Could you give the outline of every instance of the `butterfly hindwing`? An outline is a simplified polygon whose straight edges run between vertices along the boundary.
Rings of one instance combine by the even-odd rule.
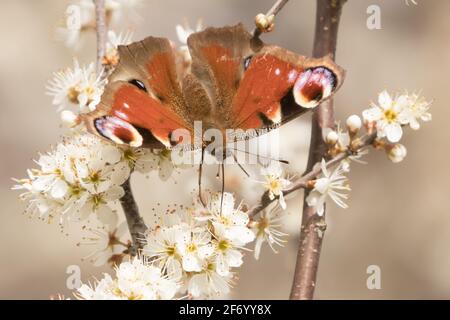
[[[235,26],[219,28],[208,28],[201,32],[192,34],[188,39],[189,50],[192,57],[192,63],[191,70],[192,74],[200,80],[208,93],[212,102],[215,121],[219,127],[229,127],[231,124],[230,106],[237,91],[244,71],[244,64],[245,59],[254,53],[251,47],[251,37],[241,24]]]

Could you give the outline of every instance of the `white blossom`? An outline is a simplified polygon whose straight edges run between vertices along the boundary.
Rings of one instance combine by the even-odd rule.
[[[117,222],[118,217],[116,213],[108,204],[112,202],[118,200],[124,196],[124,191],[122,187],[114,186],[106,191],[98,193],[86,193],[86,199],[83,199],[84,204],[78,203],[79,208],[73,216],[80,220],[84,220],[88,218],[91,214],[95,214],[95,215],[100,222],[105,225],[114,226]]]
[[[86,300],[166,300],[174,298],[178,288],[178,284],[173,280],[163,275],[160,269],[144,262],[140,258],[136,258],[130,262],[123,262],[115,269],[117,278],[113,279],[109,274],[104,274],[104,277],[93,286],[83,284],[78,290],[77,297]]]
[[[420,96],[416,94],[409,95],[403,95],[404,99],[406,99],[405,108],[403,118],[404,116],[404,122],[409,124],[410,128],[414,130],[419,130],[420,126],[419,120],[426,122],[431,121],[432,115],[428,111],[431,105],[431,102],[426,101],[425,98]]]
[[[123,240],[128,231],[128,225],[124,222],[117,226],[110,226],[100,229],[90,229],[90,235],[84,238],[84,241],[79,244],[84,245],[92,245],[97,248],[85,258],[92,262],[96,266],[101,266],[107,263],[115,264],[119,264],[125,256],[124,250],[128,248],[129,244]]]
[[[169,226],[158,226],[153,230],[149,230],[146,236],[146,244],[143,249],[143,254],[149,258],[163,270],[175,278],[179,279],[182,275],[182,257],[177,246],[179,239],[188,238],[189,236],[189,230],[188,226],[184,224]]]
[[[57,106],[59,112],[60,111],[77,105],[80,112],[89,112],[94,110],[99,102],[106,82],[102,74],[97,75],[94,62],[85,67],[81,67],[78,61],[74,58],[74,64],[73,68],[67,68],[66,70],[54,73],[53,79],[49,81],[47,88],[47,94],[53,97],[53,105]]]
[[[283,191],[292,183],[288,179],[284,178],[284,174],[281,166],[278,162],[272,161],[269,166],[261,168],[261,173],[266,181],[262,182],[264,186],[268,193],[270,200],[277,198],[280,205],[284,209],[286,209],[286,203],[284,198]]]
[[[159,158],[149,149],[139,148],[125,147],[121,147],[123,159],[127,162],[131,170],[134,170],[144,174],[149,172],[149,171],[158,169]]]
[[[123,160],[121,150],[116,147],[93,135],[74,132],[72,136],[67,137],[50,152],[41,156],[36,163],[40,168],[28,171],[29,179],[17,180],[18,184],[13,188],[25,190],[21,197],[30,203],[29,209],[30,213],[39,212],[40,218],[50,218],[59,214],[61,223],[71,219],[82,220],[93,214],[103,223],[114,225],[117,217],[109,205],[122,197],[124,192],[121,186],[128,178],[130,174],[130,168],[127,162]]]
[[[175,169],[175,166],[173,162],[171,157],[172,151],[168,149],[162,149],[164,150],[154,152],[156,158],[159,177],[162,181],[167,181],[171,176]]]
[[[363,118],[368,123],[376,123],[377,137],[382,138],[386,137],[391,142],[398,142],[401,138],[403,133],[401,126],[403,122],[402,116],[403,116],[402,112],[404,108],[404,98],[399,101],[392,98],[387,91],[384,91],[379,94],[378,105],[373,104],[371,108],[363,111]]]
[[[283,218],[277,215],[277,206],[271,210],[267,210],[260,213],[260,217],[256,221],[252,221],[251,225],[256,237],[254,253],[254,256],[258,261],[263,243],[267,242],[271,249],[277,254],[277,251],[274,245],[282,246],[287,241],[283,238],[288,235],[280,231],[279,229],[281,226],[280,222]]]
[[[323,158],[321,163],[322,177],[315,180],[314,188],[313,188],[306,199],[309,207],[314,207],[318,215],[322,216],[324,212],[324,205],[327,197],[329,197],[338,205],[343,208],[347,208],[347,206],[343,200],[347,199],[347,195],[342,193],[342,191],[347,191],[351,189],[346,185],[347,178],[343,175],[344,171],[340,164],[332,173],[327,169],[325,160]]]
[[[103,62],[106,65],[116,66],[119,60],[118,49],[119,45],[129,45],[132,41],[133,33],[131,32],[121,33],[117,34],[112,30],[108,30],[108,40],[106,44],[106,50]]]
[[[215,232],[222,235],[227,239],[236,243],[242,246],[254,240],[255,237],[252,231],[248,228],[249,218],[247,214],[241,210],[241,206],[235,207],[235,203],[234,196],[230,193],[218,193],[212,194],[211,198],[208,202],[206,212],[203,216],[196,218],[200,220],[207,220],[211,222],[214,228]]]
[[[240,267],[243,262],[243,255],[241,251],[244,249],[241,241],[231,240],[224,234],[223,235],[224,229],[218,228],[215,234],[215,238],[213,241],[214,249],[213,260],[216,267],[216,272],[221,276],[226,276],[230,275],[230,269],[234,267]]]
[[[416,130],[420,128],[418,120],[427,121],[431,121],[431,115],[428,111],[430,103],[416,94],[411,95],[405,94],[392,98],[387,91],[384,91],[379,94],[378,105],[373,104],[371,108],[363,111],[363,117],[367,125],[375,124],[377,135],[380,139],[386,137],[389,142],[396,143],[401,139],[403,133],[402,126],[407,125]]]
[[[221,276],[217,271],[215,263],[211,261],[206,260],[203,266],[202,271],[191,276],[188,281],[188,289],[187,287],[188,294],[197,299],[202,298],[217,298],[224,294],[228,294],[230,292],[231,282],[231,278],[232,274],[225,276]]]
[[[182,266],[184,271],[189,272],[198,272],[202,270],[202,265],[204,260],[212,255],[214,249],[211,243],[211,235],[206,229],[202,232],[195,232],[192,229],[191,232],[184,233],[179,237],[178,237],[176,246],[179,253],[181,257]]]

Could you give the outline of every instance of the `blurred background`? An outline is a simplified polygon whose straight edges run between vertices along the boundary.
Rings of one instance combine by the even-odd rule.
[[[404,0],[379,1],[373,0],[349,0],[344,8],[339,34],[337,62],[347,70],[346,81],[336,97],[337,118],[344,122],[348,115],[361,112],[384,89],[394,92],[421,90],[422,94],[434,101],[432,122],[423,125],[419,133],[407,130],[403,142],[408,147],[408,158],[396,165],[387,160],[384,153],[373,151],[367,158],[369,165],[354,165],[350,174],[352,190],[347,211],[330,204],[327,219],[329,226],[324,240],[316,292],[316,299],[450,299],[450,172],[448,168],[449,136],[447,120],[450,116],[446,94],[450,88],[450,18],[450,2],[445,0],[426,1],[418,0],[416,5]],[[69,1],[43,0],[1,0],[0,5],[0,107],[0,149],[2,153],[0,172],[0,299],[48,299],[51,294],[70,294],[66,287],[66,268],[70,265],[80,265],[84,282],[110,269],[96,268],[80,260],[93,248],[76,246],[83,234],[79,229],[61,231],[57,224],[46,224],[22,215],[25,205],[18,200],[18,192],[11,191],[11,177],[25,178],[27,168],[34,167],[33,160],[57,142],[65,131],[59,127],[59,116],[45,92],[45,86],[53,72],[71,65],[74,54],[85,64],[95,60],[95,38],[93,34],[85,36],[83,49],[76,54],[54,39],[56,27],[64,25],[64,13]],[[132,26],[137,40],[149,35],[164,36],[176,41],[175,25],[187,19],[193,26],[200,17],[206,26],[230,25],[242,21],[250,30],[255,15],[270,8],[273,0],[190,0],[143,0],[137,12],[141,18],[124,23],[122,30]],[[303,195],[298,193],[289,199],[285,230],[289,235],[288,244],[276,255],[264,246],[260,261],[255,261],[251,253],[247,254],[231,297],[242,299],[288,299],[294,269]],[[263,36],[264,40],[306,55],[311,54],[314,30],[315,0],[291,0],[277,18],[275,32]],[[159,202],[163,207],[172,203],[188,203],[196,183],[196,170],[187,170],[165,183],[159,181],[156,175],[133,177],[133,185],[140,208],[146,219],[151,219],[151,210]],[[291,161],[291,169],[300,172],[305,167],[309,138],[309,116],[305,116],[281,128],[282,145],[281,156]],[[236,171],[228,177],[228,188],[252,203],[262,191],[243,181],[241,172]],[[366,25],[368,5],[380,5],[382,30],[369,30]],[[378,265],[381,269],[381,290],[368,290],[366,286],[368,265]],[[216,168],[209,168],[213,176]]]

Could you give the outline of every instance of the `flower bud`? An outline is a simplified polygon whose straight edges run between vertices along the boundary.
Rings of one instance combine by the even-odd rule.
[[[80,123],[80,119],[78,115],[73,112],[68,110],[65,110],[60,113],[61,120],[65,126],[71,128],[76,126]]]
[[[339,137],[336,131],[330,131],[327,135],[325,140],[327,144],[331,145],[335,145],[337,142],[339,138]]]
[[[273,29],[274,23],[274,15],[267,16],[267,15],[260,13],[255,18],[255,23],[257,28],[262,32],[269,32]]]
[[[402,161],[403,161],[407,154],[407,150],[406,147],[401,144],[395,144],[388,151],[387,149],[388,158],[394,163],[398,163]]]
[[[362,125],[362,123],[361,118],[357,115],[352,115],[346,120],[346,124],[348,129],[351,133],[355,133],[359,131]]]

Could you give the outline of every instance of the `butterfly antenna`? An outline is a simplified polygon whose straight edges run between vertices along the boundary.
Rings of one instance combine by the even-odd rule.
[[[222,215],[223,202],[224,198],[225,184],[225,166],[223,161],[220,165],[222,178],[222,182],[221,199],[220,212]]]
[[[257,155],[259,154],[248,152],[250,151],[241,150],[236,148],[232,148],[230,149],[239,152],[241,152],[245,154],[256,156],[256,157],[261,158],[269,159],[270,160],[279,162],[285,164],[289,164],[289,161],[282,159],[273,158],[269,156]],[[234,155],[235,159],[236,159],[235,153]]]
[[[200,161],[199,168],[198,184],[199,190],[199,194],[198,194],[200,202],[201,202],[204,207],[206,207],[205,201],[203,200],[202,193],[202,176],[203,168],[204,156],[205,148],[202,148],[201,163]]]
[[[235,161],[239,167],[244,173],[247,177],[250,177],[250,175],[240,163],[239,163],[235,153],[233,151],[232,155],[233,153],[233,157]]]

